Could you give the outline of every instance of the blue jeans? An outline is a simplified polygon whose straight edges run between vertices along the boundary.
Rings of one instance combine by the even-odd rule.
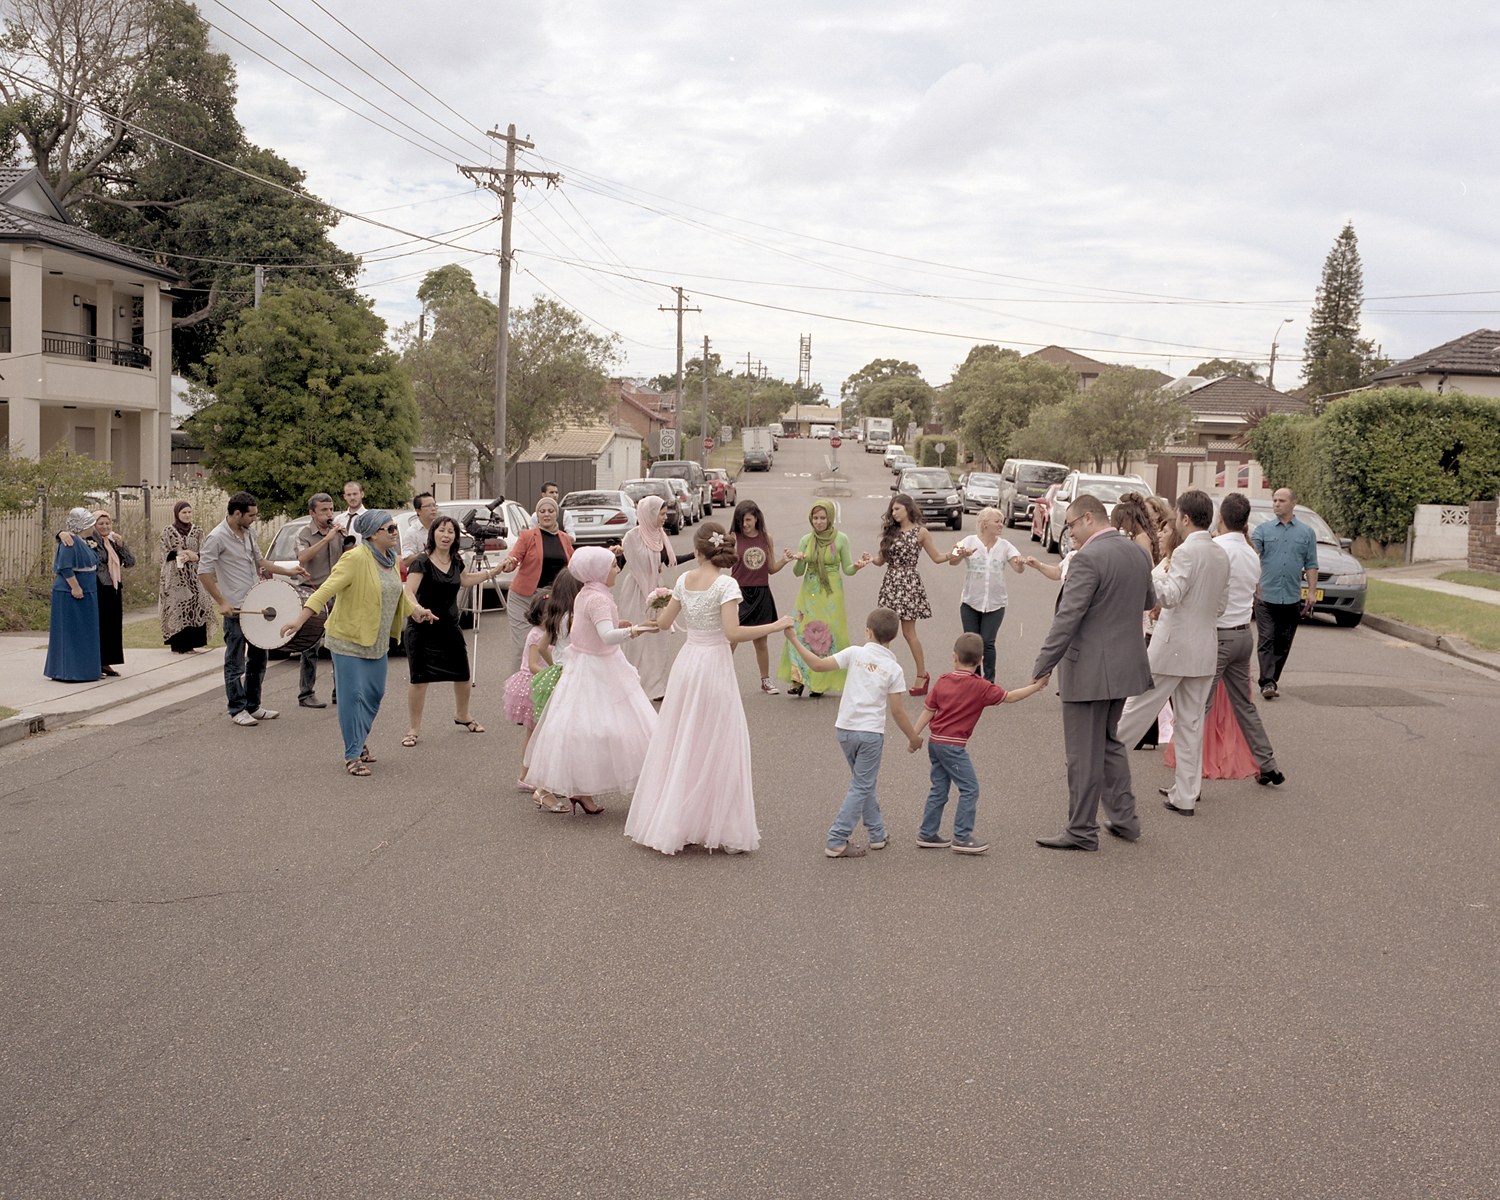
[[[961,603],[960,610],[961,623],[964,632],[979,633],[984,643],[982,669],[983,678],[992,683],[995,679],[996,639],[1005,614],[1005,607],[983,613],[965,603]]]
[[[928,739],[931,787],[918,836],[925,841],[937,839],[951,785],[957,784],[959,797],[954,816],[953,836],[957,839],[967,839],[973,834],[978,796],[978,779],[965,747],[935,742]]]
[[[239,616],[224,616],[223,621],[225,643],[224,662],[224,673],[229,715],[233,716],[242,711],[254,713],[260,710],[262,685],[267,666],[268,656],[266,650],[248,643],[243,634]]]
[[[885,841],[886,833],[876,794],[876,784],[883,751],[884,737],[882,733],[836,729],[836,738],[851,769],[851,782],[843,803],[828,834],[827,847],[835,850],[846,844],[856,825],[863,819],[870,842]]]

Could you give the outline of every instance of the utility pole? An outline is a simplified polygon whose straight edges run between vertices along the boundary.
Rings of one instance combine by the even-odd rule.
[[[705,334],[703,349],[702,415],[701,428],[701,437],[699,443],[699,451],[700,465],[706,465],[707,452],[705,445],[708,435],[707,419],[709,390],[708,383],[709,357],[709,339]]]
[[[1271,348],[1267,384],[1268,388],[1274,388],[1274,370],[1277,353],[1277,342],[1283,326],[1289,323],[1294,323],[1294,319],[1286,318],[1279,323],[1274,333]]]
[[[659,311],[674,311],[677,315],[677,358],[676,391],[674,410],[674,428],[678,445],[676,453],[682,454],[682,421],[684,402],[683,343],[683,314],[689,311],[702,313],[701,308],[685,308],[684,288],[676,286],[677,302],[673,307],[659,306]],[[705,356],[704,367],[705,374],[708,367]]]
[[[534,149],[534,142],[516,137],[516,127],[512,122],[503,136],[497,129],[488,130],[488,137],[506,141],[506,166],[502,172],[493,167],[457,165],[460,173],[499,195],[502,200],[502,243],[500,257],[501,270],[496,360],[494,447],[490,485],[492,498],[501,496],[504,488],[507,432],[506,397],[508,366],[508,332],[512,246],[512,216],[516,181],[531,187],[534,180],[541,179],[547,186],[560,185],[561,175],[555,172],[517,171],[515,165],[516,149]]]
[[[254,268],[254,308],[259,309],[264,285],[264,266],[257,264]]]

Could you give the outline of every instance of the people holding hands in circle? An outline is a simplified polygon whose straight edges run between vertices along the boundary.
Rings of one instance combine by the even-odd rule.
[[[777,620],[777,613],[768,578],[792,561],[791,551],[784,551],[778,558],[759,506],[751,499],[736,505],[729,531],[735,535],[738,557],[730,573],[742,592],[738,617],[741,626],[769,625]],[[763,635],[753,640],[763,694],[774,695],[780,692],[770,676],[768,638]]]
[[[803,641],[824,657],[831,656],[850,645],[842,576],[853,576],[871,562],[870,553],[854,559],[848,536],[834,528],[838,511],[835,501],[822,498],[814,503],[808,518],[813,531],[803,537],[796,552],[787,551],[794,573],[803,579],[796,601],[796,625]],[[841,669],[828,672],[812,671],[788,642],[783,649],[777,677],[789,683],[788,692],[799,696],[805,688],[815,697],[829,691],[843,692],[847,673]]]
[[[912,696],[926,695],[930,684],[923,651],[916,627],[917,620],[930,618],[932,613],[917,566],[922,550],[936,563],[946,563],[949,557],[939,553],[922,519],[919,507],[909,495],[902,493],[892,499],[882,519],[880,550],[872,561],[874,565],[888,567],[878,594],[878,604],[896,613],[904,637],[913,656],[917,683],[909,690]]]
[[[978,533],[964,538],[951,549],[947,561],[952,565],[964,565],[965,573],[960,609],[961,624],[965,633],[977,633],[983,641],[982,675],[987,682],[995,683],[995,644],[1008,602],[1004,573],[1007,565],[1018,574],[1024,572],[1026,564],[1014,546],[1001,536],[1004,526],[1002,514],[994,507],[986,507],[978,513]]]

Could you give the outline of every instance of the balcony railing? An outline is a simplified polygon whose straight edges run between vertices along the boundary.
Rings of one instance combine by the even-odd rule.
[[[88,361],[107,362],[114,365],[147,370],[152,368],[152,356],[148,349],[135,343],[93,336],[43,330],[43,353]],[[10,353],[12,349],[11,327],[0,326],[0,353]]]

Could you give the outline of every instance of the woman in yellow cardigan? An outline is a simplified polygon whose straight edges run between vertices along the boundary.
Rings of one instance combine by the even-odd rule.
[[[335,595],[339,598],[326,624],[324,640],[334,663],[339,723],[344,742],[346,769],[353,776],[370,776],[367,763],[374,762],[366,743],[384,695],[390,642],[398,639],[406,615],[421,623],[435,619],[431,611],[414,603],[403,588],[397,567],[398,526],[385,510],[365,510],[352,523],[364,542],[341,555],[324,584],[308,599],[296,618],[281,628],[283,638],[294,634],[312,613],[319,612]]]

